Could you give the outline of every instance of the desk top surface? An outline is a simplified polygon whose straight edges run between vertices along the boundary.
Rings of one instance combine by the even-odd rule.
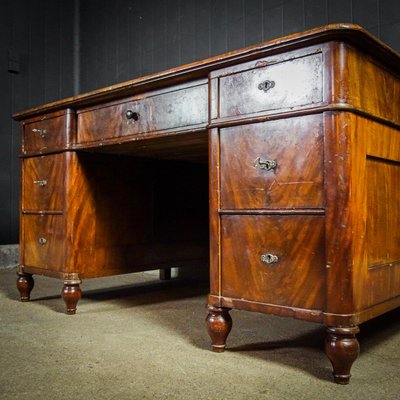
[[[136,94],[142,92],[156,89],[196,79],[207,77],[208,72],[234,64],[251,60],[256,58],[279,53],[311,45],[335,40],[347,42],[378,58],[387,66],[400,72],[400,54],[370,34],[360,26],[348,23],[328,25],[256,45],[178,67],[117,84],[93,91],[57,101],[14,114],[13,119],[22,120],[38,115],[69,108],[75,109]]]

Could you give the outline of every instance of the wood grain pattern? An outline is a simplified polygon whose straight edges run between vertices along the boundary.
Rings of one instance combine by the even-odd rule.
[[[322,81],[323,61],[321,52],[296,58],[294,54],[290,60],[290,53],[285,56],[289,59],[284,61],[272,59],[260,60],[249,65],[245,64],[242,71],[224,71],[219,79],[219,92],[220,97],[218,115],[222,118],[282,109],[291,109],[295,107],[302,107],[322,103],[323,99]],[[273,82],[273,87],[267,90],[260,89],[259,85],[266,81]]]
[[[221,270],[222,296],[280,305],[323,310],[325,306],[325,279],[324,256],[324,217],[314,216],[293,217],[289,216],[222,216],[221,220],[222,248]],[[269,253],[278,256],[277,263],[267,264],[261,260],[262,255]]]
[[[358,229],[365,239],[360,241],[358,249],[360,254],[357,274],[354,278],[356,284],[355,288],[356,308],[360,310],[367,310],[374,305],[400,297],[400,266],[398,262],[400,256],[397,244],[400,238],[399,219],[399,212],[400,142],[400,132],[390,127],[386,127],[364,118],[356,117],[353,126],[358,128],[351,132],[358,142],[363,142],[364,145],[358,144],[358,148],[363,152],[360,156],[363,174],[359,174],[358,192],[364,197],[360,201],[363,219],[358,223]]]
[[[22,149],[22,154],[39,154],[62,149],[69,145],[72,141],[71,132],[74,129],[72,120],[74,120],[74,113],[70,110],[65,110],[65,111],[48,114],[41,117],[35,117],[23,122]]]
[[[327,303],[326,312],[330,314],[343,314],[348,315],[353,312],[353,281],[352,277],[353,269],[353,243],[355,239],[353,233],[353,208],[348,205],[352,202],[351,193],[351,186],[354,164],[358,158],[353,156],[352,151],[354,147],[352,143],[353,136],[349,133],[351,122],[351,115],[346,113],[326,113],[324,122],[325,128],[324,148],[325,160],[324,166],[325,170],[326,220],[325,232],[327,240],[325,244],[326,250]],[[335,325],[336,321],[330,320],[330,325]]]
[[[63,215],[25,215],[22,217],[24,226],[24,253],[23,255],[24,265],[44,269],[42,270],[64,271],[65,261],[65,219]],[[40,241],[43,238],[46,242],[41,245]]]
[[[337,48],[336,63],[334,73],[333,90],[334,102],[346,104],[370,115],[379,117],[390,123],[400,125],[400,110],[395,99],[400,99],[400,73],[384,68],[384,60],[373,58],[359,51],[351,45],[342,42]]]
[[[323,176],[320,172],[323,168],[323,134],[322,119],[320,115],[312,115],[300,118],[290,118],[281,120],[222,129],[220,134],[221,146],[221,209],[252,209],[275,208],[315,208],[324,206],[323,187]],[[269,171],[258,167],[256,161],[259,158],[277,161],[277,167]]]
[[[365,307],[380,303],[400,295],[400,249],[399,245],[400,241],[400,164],[387,160],[368,157],[366,164],[366,200],[367,212],[366,243],[368,276],[363,305]]]
[[[396,306],[399,302],[399,276],[397,242],[400,234],[398,220],[398,174],[400,139],[399,131],[369,119],[349,113],[327,115],[326,124],[326,167],[328,179],[326,183],[327,199],[327,228],[327,267],[328,297],[327,322],[331,324],[345,323],[358,324]],[[347,323],[339,314],[347,316]],[[387,308],[383,305],[384,301],[388,301]]]
[[[208,94],[206,81],[199,81],[188,85],[173,87],[160,91],[127,99],[120,103],[105,105],[94,109],[84,110],[78,114],[78,134],[77,143],[91,142],[119,137],[165,130],[175,128],[186,128],[207,123],[207,102]],[[128,110],[137,113],[137,120],[125,117]]]
[[[220,274],[221,262],[220,258],[221,254],[221,245],[220,218],[218,210],[220,209],[220,142],[218,129],[211,129],[209,132],[209,211],[210,238],[210,294],[221,296],[221,285]]]
[[[66,152],[66,159],[65,180],[66,226],[67,226],[65,239],[66,251],[67,256],[65,270],[65,274],[78,274],[79,278],[83,277],[86,270],[92,268],[95,259],[94,242],[96,230],[95,207],[95,196],[93,188],[94,182],[89,182],[90,174],[86,173],[85,168],[87,162],[84,154],[73,152]]]
[[[64,208],[64,175],[66,166],[64,154],[35,157],[24,159],[22,167],[23,175],[22,202],[22,211],[62,211]]]

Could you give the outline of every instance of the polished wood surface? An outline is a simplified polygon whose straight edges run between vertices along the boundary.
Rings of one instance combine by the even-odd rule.
[[[337,43],[333,46],[332,53],[336,53],[337,61],[334,72],[335,77],[333,91],[334,100],[335,102],[360,111],[365,114],[380,117],[387,123],[400,125],[400,111],[396,99],[400,99],[400,89],[398,83],[399,74],[395,69],[390,70],[385,65],[385,60],[365,54],[347,43]]]
[[[225,314],[232,308],[269,313],[325,323],[328,327],[325,350],[332,364],[335,383],[345,384],[349,383],[351,366],[360,351],[356,336],[359,324],[400,305],[400,295],[398,237],[400,233],[398,219],[399,111],[400,63],[388,66],[386,60],[360,50],[353,42],[333,41],[292,52],[274,55],[212,72],[210,78],[211,123],[210,174],[212,191],[211,230],[211,289],[208,328],[213,345],[225,348],[218,330],[209,326],[215,320],[215,327],[221,326],[214,309],[223,309]],[[281,96],[281,92],[273,93],[280,80],[279,69],[294,62],[302,50],[304,71],[308,70],[308,78],[303,78],[301,70],[287,81],[308,81],[308,89],[294,98]],[[235,87],[248,86],[242,92],[251,94],[242,105],[239,91],[235,93]],[[265,79],[275,83],[266,90],[260,90],[256,83]],[[317,58],[307,70],[307,57],[316,57],[322,53],[322,59]],[[259,102],[259,93],[264,92],[265,102]]]
[[[189,84],[173,86],[163,90],[150,92],[145,95],[139,95],[119,102],[115,102],[87,109],[80,110],[78,114],[78,131],[77,144],[103,140],[107,140],[117,137],[140,134],[146,134],[157,131],[163,131],[176,128],[180,130],[206,124],[208,115],[207,110],[207,104],[204,100],[208,94],[207,81],[201,80]],[[193,107],[194,103],[198,107]]]
[[[265,112],[271,113],[277,110],[297,109],[308,107],[314,104],[319,104],[323,102],[323,56],[321,48],[313,47],[305,51],[294,51],[277,56],[273,56],[260,60],[256,60],[237,66],[233,66],[210,74],[210,79],[218,79],[218,105],[215,117],[221,119]]]
[[[350,372],[352,364],[358,357],[360,350],[359,342],[356,338],[356,334],[360,332],[358,327],[329,327],[327,330],[327,336],[325,342],[325,351],[332,364],[334,381],[339,384],[347,384],[351,376]]]
[[[69,147],[74,139],[73,136],[75,132],[75,116],[73,111],[69,109],[61,111],[55,112],[41,116],[35,117],[21,123],[22,135],[22,154],[26,155],[29,154],[40,154],[65,149],[63,148]]]
[[[226,297],[237,298],[264,303],[312,309],[323,309],[325,304],[324,245],[324,216],[271,216],[237,215],[224,215],[221,219],[221,234],[222,238],[221,249],[221,296]],[[262,258],[269,254],[277,257],[277,261],[269,263]]]
[[[14,118],[21,121],[22,137],[21,260],[17,284],[22,300],[28,300],[33,286],[32,273],[60,278],[68,314],[75,314],[81,294],[80,279],[175,266],[199,266],[210,263],[210,293],[206,323],[214,351],[223,352],[232,324],[230,309],[256,311],[322,323],[327,326],[325,351],[332,364],[335,383],[348,384],[351,367],[360,350],[356,335],[362,322],[400,306],[399,200],[400,130],[399,108],[400,80],[400,56],[356,25],[342,24],[323,27],[74,97],[16,114]]]
[[[64,176],[66,163],[64,154],[52,154],[54,155],[27,158],[23,160],[23,173],[22,202],[21,206],[24,213],[31,211],[58,211],[62,212],[64,208]]]
[[[221,208],[226,209],[303,208],[324,208],[323,187],[323,177],[320,172],[323,167],[323,144],[322,125],[323,121],[320,114],[297,118],[287,119],[220,129],[221,165]],[[276,167],[268,170],[262,163],[267,160],[276,161]],[[236,152],[240,148],[240,155]],[[288,135],[289,130],[292,134]]]
[[[27,271],[29,266],[37,268],[48,269],[55,271],[63,271],[65,264],[65,219],[63,215],[31,215],[23,215],[22,219],[23,229],[24,252],[23,256],[25,268]]]

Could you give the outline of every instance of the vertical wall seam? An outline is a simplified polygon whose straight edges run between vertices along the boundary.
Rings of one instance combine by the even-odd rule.
[[[81,39],[80,30],[80,0],[74,0],[73,31],[73,94],[77,96],[80,92],[81,81],[80,60],[80,43]]]

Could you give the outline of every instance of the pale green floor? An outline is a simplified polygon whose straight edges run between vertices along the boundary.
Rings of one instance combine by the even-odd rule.
[[[15,283],[15,269],[0,271],[0,399],[48,400],[65,399],[77,400],[126,399],[274,399],[348,399],[400,399],[400,330],[400,312],[396,311],[361,327],[362,332],[359,336],[362,352],[352,369],[353,377],[349,386],[341,386],[332,384],[330,364],[322,352],[324,329],[316,324],[247,312],[232,311],[234,326],[228,340],[229,350],[222,354],[209,352],[209,341],[204,324],[207,284],[186,281],[157,282],[154,276],[138,274],[84,281],[83,288],[85,292],[75,316],[64,315],[64,305],[59,297],[60,281],[49,278],[37,277],[31,303],[19,303]]]

